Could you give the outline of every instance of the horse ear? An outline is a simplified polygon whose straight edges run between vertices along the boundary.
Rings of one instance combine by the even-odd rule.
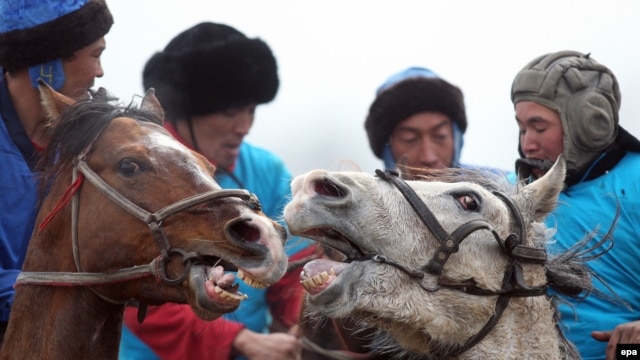
[[[140,106],[142,110],[147,111],[153,114],[162,122],[164,121],[164,111],[160,103],[156,97],[154,88],[149,88],[146,93],[141,102]]]
[[[550,170],[543,176],[537,180],[524,186],[518,193],[515,200],[521,205],[523,209],[528,209],[530,220],[535,221],[543,221],[547,214],[552,211],[557,206],[559,192],[563,189],[566,170],[566,163],[563,155],[560,155]]]
[[[48,126],[55,128],[56,124],[55,121],[59,118],[61,113],[67,108],[74,104],[76,101],[56,91],[47,83],[41,79],[38,79],[38,87],[42,105],[46,113],[48,120]]]

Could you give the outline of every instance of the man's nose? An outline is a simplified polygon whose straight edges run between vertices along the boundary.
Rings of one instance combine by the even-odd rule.
[[[535,136],[529,133],[526,133],[521,136],[521,144],[522,150],[525,154],[537,151],[538,150],[538,146],[537,141]]]
[[[437,168],[441,168],[445,166],[442,162],[442,159],[440,159],[432,144],[427,141],[423,140],[421,143],[420,150],[419,162],[422,167]]]
[[[234,129],[235,131],[244,135],[248,134],[253,123],[254,115],[251,111],[246,110],[241,112],[236,116]]]

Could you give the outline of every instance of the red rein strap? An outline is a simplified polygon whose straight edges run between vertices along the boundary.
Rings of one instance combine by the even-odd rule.
[[[84,180],[84,176],[80,171],[77,175],[77,179],[65,190],[65,192],[58,202],[55,207],[52,211],[44,220],[39,226],[39,230],[43,230],[53,218],[71,199],[77,192],[82,184]]]

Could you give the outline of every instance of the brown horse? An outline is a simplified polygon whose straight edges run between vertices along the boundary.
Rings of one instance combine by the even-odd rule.
[[[244,295],[238,292],[232,275],[224,275],[225,268],[238,268],[238,276],[252,286],[268,286],[280,280],[286,268],[287,260],[283,248],[286,232],[263,214],[256,198],[244,190],[222,190],[213,179],[214,169],[205,158],[187,149],[169,135],[161,126],[162,110],[151,90],[137,107],[113,104],[103,93],[76,103],[41,83],[40,91],[51,120],[52,139],[43,158],[43,200],[21,274],[17,280],[15,298],[0,357],[4,359],[46,358],[51,359],[117,359],[125,302],[134,299],[143,304],[188,303],[196,314],[207,321],[237,309]]]

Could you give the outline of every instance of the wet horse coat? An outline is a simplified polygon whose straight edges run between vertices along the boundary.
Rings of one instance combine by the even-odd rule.
[[[581,262],[547,260],[543,247],[549,234],[542,221],[555,206],[565,175],[564,160],[560,161],[546,176],[531,184],[512,188],[507,183],[458,170],[445,170],[429,181],[401,181],[396,175],[381,172],[376,176],[360,173],[316,170],[298,177],[292,182],[293,198],[285,210],[285,219],[292,234],[309,237],[339,250],[348,257],[348,264],[318,259],[304,266],[303,284],[309,293],[308,300],[313,309],[331,318],[354,318],[382,331],[371,345],[373,350],[401,357],[433,359],[501,359],[523,358],[558,359],[562,356],[577,357],[574,350],[555,326],[555,306],[545,294],[546,287],[563,283],[567,279],[578,280],[577,288],[564,290],[577,293],[590,287],[590,274]]]
[[[213,179],[213,168],[205,158],[185,148],[161,127],[162,111],[152,91],[142,100],[140,108],[114,105],[102,94],[76,103],[41,83],[41,95],[51,118],[52,140],[44,156],[42,185],[44,197],[21,274],[18,278],[14,304],[0,355],[1,359],[47,358],[52,359],[116,359],[120,337],[124,304],[133,298],[143,304],[188,303],[196,314],[208,321],[237,308],[244,297],[237,291],[233,276],[223,274],[225,268],[237,268],[239,277],[252,286],[267,286],[279,280],[285,272],[287,260],[283,248],[286,232],[262,213],[257,199],[244,190],[222,190]]]

